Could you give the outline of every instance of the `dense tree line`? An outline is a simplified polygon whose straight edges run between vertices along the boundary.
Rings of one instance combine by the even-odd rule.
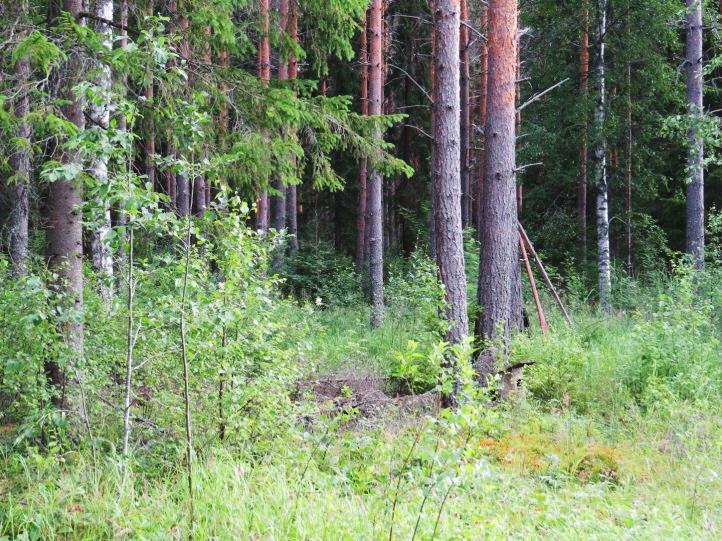
[[[46,372],[57,406],[64,407],[83,378],[85,261],[93,268],[92,281],[109,310],[116,295],[126,295],[132,315],[133,259],[148,214],[188,225],[176,239],[186,258],[202,236],[195,223],[210,212],[237,212],[227,203],[237,195],[253,207],[243,219],[274,243],[272,271],[281,272],[300,251],[312,251],[328,239],[339,253],[355,254],[357,272],[367,275],[372,327],[383,322],[385,257],[422,247],[434,257],[445,292],[446,341],[463,344],[474,336],[482,351],[499,342],[501,357],[512,334],[524,327],[522,265],[542,253],[547,263],[594,285],[601,309],[613,312],[615,278],[622,273],[641,276],[669,265],[671,251],[685,249],[697,269],[705,266],[705,213],[719,202],[717,92],[720,6],[698,0],[538,2],[423,0],[169,0],[21,1],[2,5],[2,113],[3,246],[16,277],[48,264],[50,285],[71,314],[60,323],[74,361],[47,360]],[[465,251],[479,250],[477,300],[469,303]],[[163,239],[145,237],[144,258],[163,251]],[[484,378],[496,370],[483,351],[477,367]],[[85,418],[83,398],[74,398],[81,421]],[[128,343],[133,343],[133,320],[129,314]]]

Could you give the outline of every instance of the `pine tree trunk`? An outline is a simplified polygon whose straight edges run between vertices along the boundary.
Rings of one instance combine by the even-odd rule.
[[[369,262],[372,310],[371,317],[371,324],[374,328],[380,326],[383,321],[384,313],[383,254],[383,176],[377,169],[371,168],[368,189],[368,212]],[[369,115],[381,115],[383,111],[384,92],[383,87],[383,71],[384,67],[383,52],[383,0],[372,0],[370,8],[369,25]],[[374,137],[380,141],[383,137],[381,131],[377,130]]]
[[[13,276],[23,275],[27,272],[28,250],[29,191],[30,189],[31,159],[28,147],[30,143],[31,131],[30,124],[25,120],[30,111],[30,103],[27,85],[30,77],[30,59],[24,58],[17,61],[15,65],[15,72],[19,89],[17,93],[14,108],[14,113],[18,123],[14,136],[21,142],[10,156],[10,168],[14,175],[12,182],[9,188],[10,208],[8,224],[9,232],[9,253]],[[23,1],[20,17],[24,19],[27,15],[27,4]],[[23,39],[27,33],[24,31],[18,35],[18,39]]]
[[[368,161],[365,157],[360,160],[359,175],[359,195],[357,225],[356,266],[358,270],[365,268],[367,256],[366,249],[366,228],[367,196]],[[368,12],[364,22],[361,37],[360,51],[361,71],[361,114],[365,116],[369,115],[368,98],[368,80],[369,76],[368,55]]]
[[[96,226],[91,235],[91,251],[93,267],[98,275],[99,281],[99,291],[103,302],[108,306],[112,300],[113,292],[113,259],[108,237],[111,227],[111,219],[110,206],[107,198],[98,198],[95,203],[98,213]],[[96,128],[106,131],[109,127],[110,113],[109,93],[111,88],[111,75],[109,65],[97,65],[99,72],[95,79],[96,92],[100,95],[100,100],[89,105],[89,117]],[[96,0],[95,7],[95,14],[98,19],[95,23],[95,31],[102,36],[104,47],[110,50],[113,44],[112,27],[103,20],[113,21],[113,0]],[[91,174],[99,185],[108,184],[108,163],[109,159],[107,155],[101,155],[94,158],[91,165]]]
[[[589,17],[586,6],[582,16],[583,29],[580,46],[580,90],[583,106],[583,114],[581,140],[579,152],[579,177],[577,191],[577,214],[579,222],[580,259],[585,262],[587,255],[587,196],[588,170],[587,166],[588,158],[588,138],[587,101],[589,81]]]
[[[607,0],[597,0],[597,28],[594,70],[597,88],[597,102],[595,116],[596,145],[594,158],[596,187],[597,191],[596,203],[598,282],[600,304],[605,313],[611,313],[612,309],[611,300],[611,271],[608,197],[609,188],[606,158],[607,148],[606,137],[604,132],[606,121],[606,86],[605,43],[607,28]]]
[[[461,204],[461,220],[463,229],[471,225],[471,190],[469,164],[470,126],[470,117],[469,52],[469,31],[466,25],[469,23],[468,0],[461,0],[460,5],[460,26],[459,30],[460,36],[459,46],[460,52],[460,160]]]
[[[259,0],[259,7],[261,23],[261,34],[258,49],[258,56],[257,69],[259,78],[266,84],[270,83],[271,74],[269,33],[270,29],[269,10],[269,0]],[[256,217],[256,230],[263,232],[267,232],[269,228],[269,223],[270,213],[268,192],[264,185],[257,200]]]
[[[286,187],[279,176],[275,176],[273,184],[273,188],[280,194],[273,197],[273,227],[280,232],[286,228]],[[289,0],[281,0],[279,7],[279,21],[281,30],[286,33],[288,32],[289,13]],[[288,64],[287,60],[279,56],[278,73],[278,79],[286,82],[289,78]],[[276,250],[275,259],[275,265],[281,265],[283,258],[283,250]]]
[[[50,183],[47,202],[47,253],[50,268],[57,278],[54,285],[65,297],[64,302],[71,306],[80,315],[63,324],[63,331],[68,345],[74,359],[69,365],[73,369],[77,369],[77,361],[82,360],[84,349],[83,298],[83,278],[82,265],[83,255],[82,232],[82,217],[79,207],[82,202],[82,186],[80,180],[60,180]],[[74,83],[78,80],[82,66],[79,58],[72,54],[66,61],[62,97],[68,102],[61,107],[62,116],[82,130],[85,125],[81,101],[77,98],[72,89]],[[68,373],[66,367],[62,367],[54,360],[46,362],[46,370],[50,383],[60,392],[54,400],[55,405],[62,410],[72,407],[77,413],[81,421],[86,421],[86,412],[82,401],[75,402],[69,395],[73,394],[66,385]],[[82,0],[64,0],[64,9],[77,18],[82,8]],[[77,163],[80,158],[76,152],[65,150],[60,153],[60,161],[64,164]],[[82,373],[77,370],[73,374],[75,381],[82,380]]]
[[[689,178],[687,189],[687,207],[686,252],[691,255],[695,268],[700,269],[704,268],[705,247],[704,228],[704,158],[703,139],[699,132],[699,124],[703,115],[703,43],[702,10],[701,0],[687,0],[687,27],[686,50],[687,91],[688,111],[692,124],[688,134],[689,146],[688,166]]]
[[[460,63],[459,38],[460,12],[458,0],[436,0],[434,4],[434,33],[436,37],[436,47],[434,60],[436,76],[433,99],[436,113],[433,137],[435,152],[435,168],[432,172],[434,177],[436,209],[437,262],[440,276],[445,288],[447,305],[446,317],[450,324],[446,339],[453,344],[462,342],[468,336],[468,318],[466,302],[466,285],[462,223],[461,174],[462,160],[460,110],[460,84],[459,79]]]
[[[487,78],[488,72],[488,49],[486,39],[480,39],[480,79],[479,102],[479,124],[484,131],[486,125],[488,82]],[[474,210],[477,228],[477,238],[481,239],[482,224],[483,220],[482,211],[482,202],[484,197],[485,157],[485,146],[486,138],[483,134],[481,143],[482,149],[478,158],[478,170],[476,184],[474,206]],[[487,38],[488,34],[488,8],[485,4],[481,6],[480,23],[480,30]]]
[[[476,333],[480,339],[502,338],[505,344],[509,341],[511,321],[518,318],[512,314],[515,277],[520,272],[517,248],[517,232],[518,222],[516,196],[515,151],[516,109],[515,102],[516,90],[517,0],[490,0],[488,12],[488,103],[485,130],[485,163],[484,196],[482,201],[481,246],[478,298],[481,313],[477,321]],[[483,362],[478,366],[482,376],[487,376],[494,370],[493,363]],[[499,327],[503,335],[497,336]]]
[[[287,187],[286,200],[286,206],[287,220],[286,224],[289,236],[289,254],[293,255],[299,250],[297,215],[298,211],[297,190],[296,184]],[[297,0],[290,0],[289,12],[288,35],[292,42],[298,43],[298,7]],[[288,62],[288,73],[289,79],[294,85],[297,78],[298,70],[297,59],[294,54],[291,54]]]

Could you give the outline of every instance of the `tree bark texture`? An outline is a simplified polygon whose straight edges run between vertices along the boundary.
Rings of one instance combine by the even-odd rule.
[[[269,31],[270,31],[269,8],[269,0],[259,0],[259,7],[261,22],[261,34],[258,49],[258,77],[266,84],[270,83],[271,73]],[[265,232],[269,230],[270,213],[268,191],[264,185],[257,200],[256,217],[256,228],[258,231]]]
[[[485,165],[484,196],[482,201],[481,248],[478,299],[481,312],[477,320],[476,334],[482,339],[502,339],[507,345],[510,334],[512,320],[519,319],[513,313],[514,277],[519,276],[518,241],[517,231],[518,223],[516,198],[515,149],[516,92],[517,0],[490,0],[488,11],[488,100],[485,130]],[[480,370],[482,376],[488,375],[495,369],[487,363],[481,363]]]
[[[84,326],[82,321],[83,303],[83,277],[82,266],[83,254],[81,213],[79,207],[82,202],[82,186],[76,178],[51,182],[48,189],[47,210],[48,228],[46,237],[49,266],[55,275],[54,285],[66,298],[66,303],[81,315],[64,324],[62,329],[74,358],[73,367],[60,366],[55,359],[46,363],[46,370],[50,383],[62,392],[55,400],[56,406],[64,410],[70,405],[69,392],[67,385],[68,368],[76,370],[74,374],[76,381],[82,377],[76,362],[82,360],[84,349]],[[68,102],[61,107],[62,115],[81,129],[85,126],[82,103],[73,91],[73,85],[78,79],[81,66],[80,60],[72,54],[65,63],[65,83],[62,89],[62,97]],[[82,8],[82,0],[64,0],[64,9],[77,18]],[[80,156],[74,151],[62,150],[60,157],[61,164],[77,164]],[[71,405],[79,415],[81,420],[85,420],[85,409],[81,401]]]
[[[460,16],[459,40],[460,68],[460,169],[461,195],[461,219],[463,228],[469,227],[471,223],[471,209],[470,156],[469,150],[471,137],[470,106],[470,90],[469,73],[470,69],[469,40],[469,30],[467,26],[469,22],[469,11],[468,0],[460,0],[460,7],[461,11]]]
[[[483,219],[482,212],[482,203],[484,195],[485,157],[485,146],[486,138],[484,133],[482,133],[481,145],[482,149],[478,157],[478,168],[475,193],[474,206],[474,210],[477,229],[477,238],[481,239],[482,223]],[[488,47],[485,39],[480,39],[480,79],[479,102],[479,124],[482,128],[482,132],[485,128],[487,112],[487,94],[488,83],[487,79],[488,71]],[[488,38],[488,7],[482,4],[480,18],[480,31]]]
[[[434,13],[434,34],[436,38],[435,57],[435,82],[433,99],[435,111],[435,120],[433,137],[435,152],[434,184],[435,214],[437,246],[437,263],[446,294],[447,308],[446,316],[450,326],[446,339],[451,343],[461,343],[468,334],[468,318],[466,302],[466,286],[462,223],[461,164],[460,84],[459,80],[460,64],[459,43],[460,5],[458,0],[436,0],[433,5]]]
[[[595,119],[596,145],[594,158],[596,187],[597,191],[596,202],[598,285],[600,304],[604,312],[611,313],[611,271],[610,246],[608,196],[609,189],[606,157],[607,151],[607,145],[605,133],[606,115],[606,86],[605,43],[607,28],[607,0],[597,0],[597,26],[594,71],[596,86],[596,102]]]
[[[687,0],[686,68],[688,112],[690,116],[691,124],[688,135],[689,148],[688,161],[687,208],[686,251],[691,256],[695,268],[700,269],[704,268],[705,239],[704,234],[705,223],[704,206],[704,149],[699,125],[703,115],[703,29],[701,0]]]
[[[379,327],[383,321],[384,313],[383,253],[383,177],[380,171],[372,167],[370,171],[368,190],[368,211],[369,263],[372,311],[371,316],[371,327]],[[372,0],[370,8],[369,21],[369,115],[383,115],[383,103],[384,99],[383,78],[384,65],[383,54],[383,0]],[[383,139],[383,134],[378,130],[374,135],[379,140]]]
[[[29,254],[28,244],[29,196],[30,187],[31,159],[29,148],[31,133],[30,124],[25,120],[30,111],[30,102],[27,85],[30,77],[30,60],[26,58],[16,60],[15,73],[19,89],[14,106],[14,112],[17,123],[14,136],[21,142],[13,151],[9,160],[11,169],[14,173],[9,189],[10,205],[10,212],[8,221],[9,237],[9,253],[13,276],[24,275],[27,271],[27,263]],[[21,17],[27,16],[27,5],[23,0]],[[25,37],[26,31],[18,36],[20,40]]]

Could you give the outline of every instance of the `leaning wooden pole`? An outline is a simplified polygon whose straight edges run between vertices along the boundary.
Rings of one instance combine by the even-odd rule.
[[[564,317],[564,318],[569,325],[573,325],[573,324],[568,312],[550,279],[541,260],[533,246],[523,226],[519,222],[518,226],[519,232],[529,252],[533,257],[540,271],[540,273],[545,283],[550,290]]]
[[[539,319],[541,331],[544,336],[548,333],[548,325],[540,299],[536,283],[526,249],[524,240],[520,232],[519,234],[519,243],[523,261],[526,269]]]

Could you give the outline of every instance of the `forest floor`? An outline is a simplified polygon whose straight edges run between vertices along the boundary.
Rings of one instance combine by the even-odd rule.
[[[554,319],[550,336],[542,337],[535,331],[516,342],[512,355],[537,361],[527,374],[528,393],[523,399],[490,406],[471,401],[455,413],[439,410],[435,391],[412,397],[390,391],[385,380],[401,358],[412,359],[419,327],[414,317],[391,313],[382,329],[368,332],[363,308],[315,310],[308,357],[317,363],[299,386],[298,396],[311,394],[313,399],[304,402],[306,422],[257,454],[241,453],[221,444],[200,449],[194,472],[194,539],[312,540],[439,539],[722,539],[722,413],[715,398],[678,399],[665,385],[647,381],[644,394],[631,399],[635,363],[654,348],[669,349],[674,361],[681,363],[680,351],[689,349],[689,343],[667,344],[676,328],[650,332],[648,320],[619,317],[606,321],[593,314],[577,314],[577,328],[569,329]],[[140,459],[124,470],[118,458],[95,458],[88,452],[66,453],[60,461],[43,453],[0,456],[6,476],[0,480],[0,539],[188,539],[188,490],[182,461],[154,470]],[[712,350],[687,352],[698,360],[704,355],[719,355],[719,344]]]

